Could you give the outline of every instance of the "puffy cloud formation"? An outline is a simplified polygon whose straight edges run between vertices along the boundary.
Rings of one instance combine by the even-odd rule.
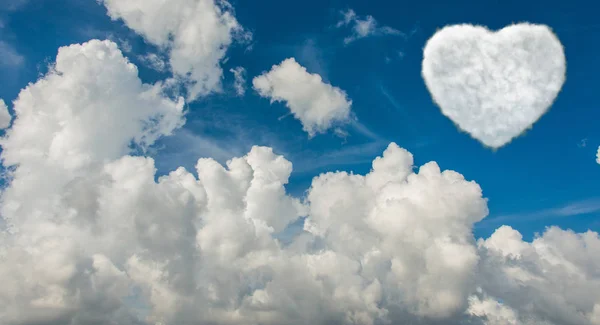
[[[15,121],[0,142],[2,163],[11,169],[0,197],[0,279],[11,279],[0,286],[0,319],[5,325],[90,324],[154,325],[159,324],[356,324],[488,324],[600,325],[600,239],[597,232],[575,233],[552,227],[529,244],[511,227],[501,227],[489,238],[476,241],[471,228],[488,214],[487,202],[478,184],[430,162],[415,170],[412,154],[393,143],[372,164],[372,170],[365,175],[337,172],[315,176],[304,200],[288,195],[285,189],[293,164],[267,147],[253,147],[247,155],[232,159],[224,166],[209,158],[198,159],[194,174],[182,168],[157,178],[153,158],[131,155],[131,145],[144,148],[183,124],[183,102],[163,96],[160,85],[142,84],[135,69],[112,42],[93,41],[61,48],[50,72],[22,90],[14,104]],[[276,235],[304,217],[304,231],[289,244],[280,243]]]
[[[373,161],[373,170],[366,176],[348,174],[343,172],[325,174],[314,179],[308,197],[310,213],[305,226],[338,261],[331,264],[350,263],[347,271],[330,271],[339,278],[337,290],[343,292],[350,297],[339,296],[337,300],[350,299],[351,293],[373,290],[372,294],[362,295],[363,303],[370,307],[358,313],[347,313],[347,318],[359,323],[385,316],[396,303],[403,307],[401,312],[433,319],[443,319],[452,317],[466,308],[468,294],[475,289],[474,277],[479,260],[471,231],[472,225],[487,215],[487,204],[477,183],[465,181],[461,174],[451,171],[441,171],[435,162],[428,163],[420,168],[418,173],[413,173],[413,156],[408,152],[392,143],[382,156]]]
[[[467,313],[474,316],[479,317],[484,325],[515,325],[520,324],[515,313],[512,309],[493,299],[486,297],[482,298],[477,295],[469,296],[469,308]],[[478,292],[481,294],[483,290],[479,289]]]
[[[132,144],[143,149],[156,141],[160,136],[169,135],[174,129],[183,125],[183,98],[173,101],[162,96],[162,84],[151,85],[143,84],[138,77],[137,67],[129,62],[113,42],[93,40],[89,42],[60,48],[54,65],[45,77],[21,91],[13,106],[16,116],[12,127],[8,130],[7,138],[0,141],[3,148],[2,157],[5,165],[20,165],[19,170],[38,169],[50,164],[56,164],[64,168],[76,170],[101,162],[118,158],[127,153]]]
[[[353,33],[352,35],[345,38],[343,43],[348,44],[354,41],[371,36],[390,35],[404,35],[399,30],[386,26],[380,27],[374,17],[369,15],[364,19],[360,19],[352,9],[349,9],[343,13],[342,11],[343,19],[336,24],[337,29],[351,24]]]
[[[242,67],[238,67],[230,69],[230,71],[234,76],[234,88],[238,96],[242,96],[245,94],[246,90],[246,69]]]
[[[484,27],[465,24],[448,26],[440,30],[430,38],[425,47],[422,65],[422,75],[434,100],[441,109],[442,113],[456,123],[459,128],[465,131],[488,147],[498,148],[503,146],[532,126],[550,107],[560,91],[565,80],[566,60],[562,44],[547,26],[523,23],[509,26],[497,32],[492,32]]]
[[[245,32],[234,16],[232,6],[226,0],[178,0],[165,2],[161,0],[134,0],[130,1],[112,0],[100,0],[106,7],[109,15],[113,20],[122,19],[126,25],[144,37],[147,41],[169,52],[169,65],[176,76],[184,80],[188,87],[188,98],[193,99],[220,90],[223,73],[220,62],[224,57],[228,48],[235,39],[246,40],[252,36]]]
[[[114,42],[93,40],[87,43],[60,48],[55,63],[44,77],[22,90],[14,103],[15,119],[12,126],[1,140],[3,165],[13,168],[1,197],[0,278],[11,279],[0,291],[0,318],[4,324],[90,324],[96,322],[106,323],[119,312],[122,300],[128,293],[128,279],[124,271],[113,264],[119,261],[113,253],[126,248],[130,234],[120,224],[124,215],[132,216],[131,200],[125,198],[147,190],[138,180],[143,177],[145,158],[122,158],[133,147],[144,149],[161,136],[167,135],[183,124],[183,99],[175,101],[161,96],[162,84],[144,85],[137,76],[137,68],[124,58]],[[114,178],[124,179],[121,187],[110,190]],[[102,217],[103,213],[111,214],[109,219]]]
[[[530,243],[523,242],[520,233],[507,226],[502,226],[487,240],[479,239],[478,246],[484,261],[481,265],[480,282],[487,293],[501,300],[513,310],[520,321],[516,324],[599,324],[600,298],[600,240],[598,233],[590,231],[579,234],[554,227],[548,228],[544,234]]]
[[[307,72],[306,68],[297,63],[294,58],[288,58],[278,65],[274,65],[270,71],[254,78],[253,83],[254,89],[263,97],[270,98],[271,102],[285,101],[292,114],[302,123],[304,129],[311,137],[318,133],[324,133],[336,123],[346,123],[349,119],[352,101],[348,99],[346,93],[341,89],[328,84],[324,83],[320,75]]]
[[[4,129],[10,126],[10,123],[12,118],[4,101],[5,100],[0,99],[0,129]]]
[[[597,156],[596,160],[599,165],[600,163],[600,146],[599,146],[597,154]]]

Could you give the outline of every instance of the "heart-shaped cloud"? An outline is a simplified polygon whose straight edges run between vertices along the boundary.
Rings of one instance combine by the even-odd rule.
[[[523,23],[506,27],[495,33],[484,27],[467,24],[448,26],[440,30],[430,38],[425,47],[422,68],[422,76],[436,104],[440,107],[443,114],[455,122],[459,128],[465,131],[488,147],[499,148],[506,144],[529,128],[549,109],[559,92],[565,80],[566,68],[566,61],[562,44],[548,26]]]

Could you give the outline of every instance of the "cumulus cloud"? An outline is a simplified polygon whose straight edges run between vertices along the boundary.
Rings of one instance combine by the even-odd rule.
[[[238,96],[242,96],[245,94],[246,90],[246,69],[242,67],[238,67],[230,69],[230,71],[234,76],[234,88]]]
[[[10,123],[12,118],[8,110],[8,108],[4,101],[5,100],[0,99],[0,129],[4,129],[10,126]]]
[[[115,159],[127,152],[132,143],[142,148],[152,144],[158,138],[183,125],[183,98],[173,101],[161,96],[163,84],[148,85],[142,83],[138,77],[137,67],[129,62],[113,42],[93,40],[84,44],[78,44],[60,48],[54,65],[45,77],[21,91],[13,106],[16,116],[13,127],[8,131],[8,138],[0,142],[4,149],[2,155],[5,163],[26,165],[34,160],[59,163],[66,167],[78,167],[109,159]]]
[[[99,210],[125,207],[117,200],[105,201],[96,195],[111,182],[107,170],[115,172],[114,164],[103,165],[128,153],[132,145],[144,149],[161,136],[167,135],[183,124],[183,99],[171,100],[161,95],[162,85],[143,84],[138,77],[137,68],[124,58],[114,42],[93,40],[89,42],[60,48],[55,63],[44,77],[22,90],[13,104],[16,117],[5,137],[0,140],[2,151],[1,158],[5,167],[15,167],[8,180],[11,184],[2,194],[2,226],[0,255],[3,261],[0,273],[2,278],[14,280],[0,292],[0,318],[7,324],[69,323],[88,324],[100,319],[104,322],[119,313],[120,299],[129,292],[127,276],[94,246],[101,235],[95,231],[107,232],[101,223],[109,222],[118,228],[118,222],[97,218]],[[88,236],[91,251],[84,252],[80,250],[81,235]],[[136,184],[135,176],[129,184],[123,184],[125,191]],[[109,237],[119,234],[119,229],[110,232]],[[142,170],[143,165],[129,167]],[[122,232],[123,239],[130,236]],[[128,210],[118,210],[126,214]]]
[[[304,129],[311,137],[318,133],[324,133],[335,124],[349,121],[352,102],[343,90],[323,82],[321,75],[308,73],[293,57],[285,60],[278,65],[274,65],[271,70],[253,79],[253,88],[263,97],[269,98],[272,103],[284,101],[291,112],[302,124]]]
[[[493,299],[484,296],[483,298],[476,294],[469,297],[469,306],[467,313],[471,315],[476,316],[482,319],[485,325],[516,325],[520,324],[518,320],[517,315],[511,308]],[[479,289],[477,293],[481,294],[483,290]]]
[[[599,146],[596,158],[597,163],[600,164],[600,146]]]
[[[183,124],[183,100],[165,97],[162,84],[142,84],[135,68],[111,41],[93,41],[61,48],[51,71],[21,91],[14,103],[15,121],[0,142],[2,164],[10,171],[0,195],[0,278],[9,280],[0,287],[0,318],[3,324],[121,324],[125,325],[176,324],[340,324],[371,325],[379,324],[600,325],[600,238],[597,232],[576,233],[552,227],[529,243],[517,231],[505,226],[486,239],[475,240],[471,228],[488,214],[487,202],[479,185],[454,171],[443,170],[433,161],[415,169],[413,154],[393,143],[373,161],[371,171],[364,175],[337,171],[316,176],[303,199],[288,195],[285,188],[293,169],[292,163],[269,148],[254,146],[249,152],[222,165],[210,158],[199,159],[193,173],[181,167],[158,178],[153,158],[131,155],[132,146],[146,147]],[[303,223],[303,231],[286,245],[275,238],[293,224]]]
[[[252,35],[245,31],[235,18],[231,5],[226,0],[179,0],[166,2],[159,0],[137,0],[131,1],[109,0],[100,0],[108,10],[108,14],[113,20],[121,19],[129,27],[141,35],[149,42],[169,52],[169,65],[173,73],[188,86],[188,98],[193,99],[221,90],[221,81],[223,74],[220,62],[224,57],[228,48],[236,40],[247,41]]]
[[[323,174],[314,180],[308,196],[310,214],[304,228],[316,237],[339,262],[347,260],[352,261],[352,267],[336,276],[340,290],[347,290],[348,298],[340,295],[339,299],[352,299],[352,292],[360,293],[371,285],[378,289],[374,296],[364,296],[362,320],[375,319],[391,312],[390,308],[396,303],[403,307],[397,312],[406,313],[405,317],[425,317],[431,320],[450,318],[466,308],[468,294],[475,289],[473,278],[479,261],[471,231],[472,225],[487,215],[487,206],[479,186],[473,182],[465,181],[461,174],[451,171],[442,171],[434,161],[421,167],[417,173],[413,173],[413,156],[408,152],[392,143],[380,158],[374,159],[372,171],[365,176],[349,174],[343,172]],[[388,305],[387,310],[382,309],[381,305]],[[341,272],[332,270],[331,274]]]
[[[523,242],[520,233],[506,225],[498,229],[490,238],[478,241],[478,246],[481,251],[482,260],[480,277],[483,288],[489,295],[502,300],[504,304],[511,306],[523,324],[598,324],[598,314],[600,298],[600,278],[599,273],[600,240],[598,233],[590,231],[579,234],[554,227],[548,228],[544,234],[534,239],[532,243]]]
[[[364,19],[359,18],[351,8],[346,11],[342,12],[343,18],[336,25],[337,28],[350,25],[352,28],[352,34],[344,39],[344,43],[348,44],[354,41],[371,36],[392,35],[403,35],[403,33],[393,28],[386,26],[379,26],[375,18],[369,15]]]
[[[430,38],[425,47],[422,68],[422,75],[432,96],[444,115],[451,119],[458,127],[489,147],[498,148],[503,146],[532,126],[550,107],[560,91],[565,80],[566,66],[565,54],[561,43],[547,26],[524,23],[509,26],[497,32],[492,32],[484,27],[465,24],[448,26],[440,30]]]

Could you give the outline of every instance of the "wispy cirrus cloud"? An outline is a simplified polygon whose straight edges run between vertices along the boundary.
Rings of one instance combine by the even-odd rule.
[[[233,86],[237,95],[239,96],[243,96],[246,92],[246,73],[247,75],[246,69],[240,66],[235,68],[230,69],[230,71],[234,76],[234,82]]]
[[[163,72],[167,69],[168,65],[168,64],[162,57],[155,53],[147,53],[149,54],[137,56],[139,57],[138,58],[143,64],[152,69],[159,72]]]
[[[358,145],[346,146],[340,149],[319,154],[313,153],[305,153],[300,156],[291,158],[294,164],[294,174],[308,174],[320,169],[321,169],[331,166],[348,166],[371,163],[373,154],[383,150],[390,143],[380,140],[382,141],[374,141]]]
[[[3,1],[0,5],[0,10],[9,11],[13,11],[17,10],[21,8],[29,2],[29,0],[10,0],[6,1]]]
[[[500,215],[496,217],[490,217],[484,220],[479,226],[488,226],[492,227],[501,224],[505,224],[518,221],[524,222],[534,221],[542,219],[572,217],[600,212],[600,197],[597,197],[568,203],[564,205],[554,207],[531,212]]]
[[[368,14],[364,19],[359,17],[351,8],[342,12],[343,17],[336,25],[337,29],[348,25],[352,27],[352,34],[344,39],[344,43],[347,45],[357,40],[371,36],[392,35],[405,35],[400,31],[388,26],[380,26],[375,18]]]
[[[19,67],[25,62],[25,58],[20,54],[17,51],[14,47],[9,44],[5,42],[0,40],[0,57],[2,58],[0,61],[0,67]]]

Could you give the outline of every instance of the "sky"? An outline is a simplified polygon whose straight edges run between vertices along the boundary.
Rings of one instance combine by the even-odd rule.
[[[0,5],[0,96],[10,115],[0,115],[3,186],[1,205],[0,276],[18,279],[0,294],[0,318],[8,324],[191,324],[298,324],[302,323],[385,324],[600,324],[600,296],[584,289],[599,286],[600,238],[600,193],[597,186],[600,175],[600,115],[595,98],[600,70],[594,39],[600,31],[594,15],[599,6],[592,1],[387,1],[252,1],[174,0],[161,7],[161,1],[77,0],[5,0]],[[498,96],[499,90],[478,84],[466,89],[470,76],[453,73],[452,67],[478,59],[476,51],[448,45],[448,40],[478,33],[470,28],[442,35],[435,44],[432,37],[448,25],[473,24],[496,30],[521,22],[549,26],[532,39],[526,30],[506,38],[538,55],[530,61],[501,52],[489,65],[507,61],[517,77],[506,85],[515,96]],[[514,109],[510,115],[474,121],[464,107],[489,104]],[[526,129],[508,142],[484,132],[505,126]],[[494,149],[460,129],[479,127],[489,143],[503,142]],[[520,114],[521,105],[534,107],[541,116],[533,125]],[[508,68],[487,66],[477,73],[502,75]],[[559,285],[566,275],[573,278],[571,285]],[[555,35],[563,47],[555,47],[550,35]]]

